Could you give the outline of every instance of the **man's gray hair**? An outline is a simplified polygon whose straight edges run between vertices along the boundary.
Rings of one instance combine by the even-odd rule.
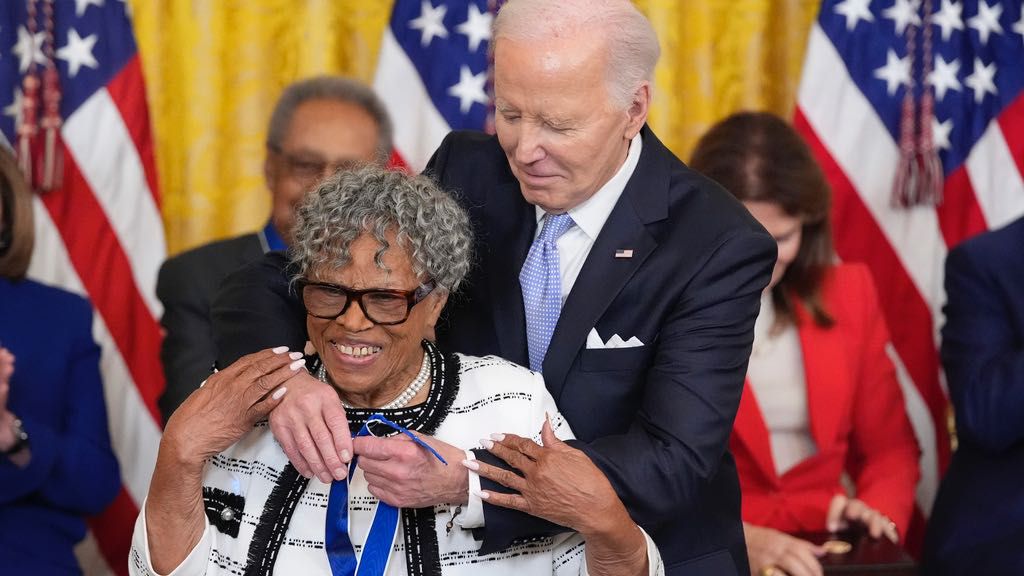
[[[374,259],[380,268],[385,269],[381,256],[391,247],[387,239],[388,231],[395,232],[400,249],[406,250],[412,260],[414,274],[434,280],[438,288],[448,292],[454,291],[465,276],[470,266],[472,240],[468,216],[459,204],[428,177],[410,175],[376,166],[367,166],[356,169],[339,171],[326,179],[315,189],[307,194],[297,209],[293,243],[288,251],[297,273],[293,280],[309,277],[314,268],[326,265],[341,269],[351,261],[350,244],[366,232],[372,234],[380,246]]]
[[[393,145],[393,127],[389,116],[384,105],[371,88],[363,83],[350,78],[324,75],[298,81],[286,87],[278,100],[272,113],[268,129],[267,144],[272,149],[279,150],[287,132],[295,111],[301,105],[308,101],[317,100],[331,100],[358,106],[374,119],[377,126],[378,146],[378,161],[382,164],[386,163],[390,157]]]
[[[653,82],[653,73],[660,55],[660,48],[656,34],[648,19],[628,0],[509,0],[499,11],[493,26],[493,47],[501,37],[519,41],[539,41],[596,30],[605,38],[608,55],[607,83],[611,101],[621,108],[629,107],[636,91],[644,81]]]

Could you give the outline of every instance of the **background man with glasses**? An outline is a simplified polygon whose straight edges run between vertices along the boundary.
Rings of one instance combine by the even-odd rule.
[[[309,190],[323,178],[339,169],[365,163],[387,163],[392,147],[392,127],[385,108],[370,88],[355,80],[332,76],[321,76],[300,81],[286,87],[274,108],[269,124],[264,169],[265,180],[272,199],[271,215],[265,227],[256,232],[204,245],[167,260],[160,270],[156,293],[165,307],[161,323],[166,333],[162,346],[161,357],[167,385],[158,405],[165,421],[209,374],[216,354],[210,319],[210,303],[225,276],[269,251],[286,249],[291,240],[295,206]]]

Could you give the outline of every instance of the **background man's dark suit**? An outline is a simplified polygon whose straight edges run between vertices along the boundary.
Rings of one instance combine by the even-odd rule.
[[[577,443],[605,472],[634,517],[657,541],[669,574],[744,574],[748,571],[740,518],[740,494],[734,463],[726,448],[744,380],[761,290],[767,285],[775,259],[775,243],[735,200],[713,183],[689,170],[645,128],[640,162],[595,243],[569,295],[549,347],[543,371],[550,391],[581,442]],[[426,170],[461,200],[473,219],[477,261],[461,291],[451,298],[437,337],[444,348],[470,354],[497,354],[527,365],[524,312],[518,276],[536,230],[535,208],[525,202],[496,138],[474,133],[454,133],[445,140]],[[277,260],[265,259],[227,278],[213,308],[215,332],[223,366],[242,355],[267,346],[288,345],[298,350],[303,343],[281,339],[299,337],[291,318],[301,317],[301,308],[279,299],[288,290]],[[516,512],[485,506],[484,551],[495,550],[540,528]],[[624,341],[636,335],[645,345],[639,348],[585,349],[587,334],[595,327],[604,342],[617,333]],[[252,290],[270,281],[277,294]],[[615,258],[618,249],[634,251],[631,258]]]
[[[952,402],[956,411],[959,447],[943,480],[928,527],[924,574],[1024,574],[1024,218],[1005,227],[970,240],[951,251],[946,262],[947,320],[942,332],[942,358]]]
[[[170,258],[162,265],[158,275],[157,294],[165,309],[160,323],[166,332],[160,351],[166,379],[166,388],[158,402],[164,421],[209,375],[216,355],[210,318],[211,303],[223,279],[230,273],[263,256],[264,250],[258,232],[204,245]]]

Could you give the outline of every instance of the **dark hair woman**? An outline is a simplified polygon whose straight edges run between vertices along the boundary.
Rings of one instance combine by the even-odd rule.
[[[862,524],[872,536],[898,541],[910,519],[919,471],[917,446],[893,365],[885,352],[889,338],[869,272],[861,265],[836,263],[833,253],[830,226],[830,191],[822,173],[801,137],[783,120],[768,113],[736,113],[713,127],[698,143],[690,166],[719,182],[740,200],[778,242],[778,259],[758,317],[746,383],[731,441],[742,485],[744,527],[752,572],[763,574],[783,572],[792,576],[821,574],[821,548],[791,534],[839,530],[850,524]],[[840,479],[846,472],[854,489],[849,494]]]
[[[88,302],[74,294],[25,279],[33,244],[32,196],[10,152],[0,146],[0,455],[0,566],[5,574],[72,574],[81,573],[72,548],[85,534],[85,516],[99,513],[114,499],[119,489],[118,463],[111,449],[99,366],[100,350],[92,337],[92,309]]]

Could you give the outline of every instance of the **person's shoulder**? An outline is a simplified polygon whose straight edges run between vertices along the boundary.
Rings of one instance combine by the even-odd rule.
[[[459,361],[459,372],[462,385],[488,387],[491,391],[504,390],[518,390],[530,392],[543,388],[543,381],[538,374],[525,367],[498,356],[490,355],[480,357],[461,354],[455,354]]]
[[[950,265],[954,267],[971,260],[975,265],[990,263],[995,264],[1001,267],[1013,268],[1007,264],[1011,262],[1024,262],[1024,252],[1020,248],[1024,243],[1024,216],[1000,228],[981,233],[962,242],[951,250],[948,257]]]
[[[258,257],[262,252],[262,247],[257,233],[250,233],[230,238],[215,241],[192,248],[166,260],[162,268],[169,273],[180,273],[189,274],[198,269],[236,264],[233,268]]]
[[[471,181],[475,178],[484,178],[490,181],[502,175],[511,178],[511,172],[506,158],[496,136],[474,131],[459,130],[449,133],[442,142],[423,172],[437,181],[444,187],[460,186],[463,181]]]
[[[75,321],[87,322],[91,318],[93,311],[90,301],[81,295],[66,290],[61,288],[26,278],[11,283],[14,298],[23,305],[25,310],[31,310],[34,317],[40,319],[45,316],[61,319],[62,322]]]
[[[742,204],[718,183],[689,167],[661,142],[651,130],[646,129],[644,135],[641,164],[651,172],[661,172],[666,176],[668,217],[673,223],[674,228],[701,231],[704,236],[714,237],[743,236],[760,236],[763,240],[774,242],[761,225],[753,218]],[[645,162],[643,156],[650,154],[650,159]]]

